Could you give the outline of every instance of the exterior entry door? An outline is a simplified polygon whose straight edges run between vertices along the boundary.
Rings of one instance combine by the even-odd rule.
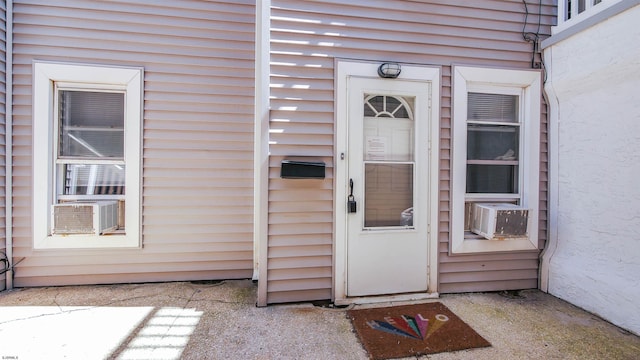
[[[350,77],[347,84],[348,94],[347,111],[348,117],[347,172],[346,176],[347,198],[346,243],[347,247],[346,292],[348,297],[425,292],[428,288],[428,268],[429,250],[428,221],[429,201],[428,197],[429,175],[429,131],[430,83],[416,81]]]

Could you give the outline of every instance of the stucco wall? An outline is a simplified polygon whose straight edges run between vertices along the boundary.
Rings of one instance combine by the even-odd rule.
[[[549,292],[636,333],[640,333],[640,245],[640,93],[640,27],[636,26],[640,15],[640,6],[636,6],[546,49],[549,70],[547,89],[557,103],[557,155],[557,177],[552,185],[557,187],[557,247],[549,263]]]

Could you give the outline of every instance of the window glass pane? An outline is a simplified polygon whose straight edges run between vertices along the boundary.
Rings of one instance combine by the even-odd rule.
[[[364,116],[367,117],[375,117],[376,115],[376,111],[372,108],[368,105],[370,104],[365,103],[364,110]]]
[[[478,93],[468,92],[467,120],[479,121],[506,122],[516,123],[519,121],[518,116],[518,95],[513,95]]]
[[[413,164],[365,164],[365,203],[364,226],[368,227],[409,226],[413,226]]]
[[[518,165],[491,165],[469,164],[467,166],[466,193],[486,193],[509,194],[514,194],[518,193]]]
[[[106,158],[124,158],[124,93],[59,90],[58,97],[60,128],[60,138],[59,155],[65,157]]]
[[[61,164],[58,166],[63,182],[62,195],[123,195],[125,192],[125,165],[97,164]]]
[[[373,117],[378,116],[379,113],[384,111],[384,96],[374,96],[367,100],[364,105],[364,115]]]
[[[518,160],[519,138],[519,127],[515,126],[501,126],[474,124],[468,124],[467,131],[467,160]]]
[[[408,118],[408,115],[405,108],[398,98],[389,96],[387,96],[386,99],[386,109],[393,117],[398,118]]]

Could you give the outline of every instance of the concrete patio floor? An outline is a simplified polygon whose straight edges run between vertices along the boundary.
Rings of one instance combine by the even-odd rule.
[[[344,309],[318,306],[309,303],[290,305],[276,305],[263,308],[255,308],[256,284],[248,281],[194,282],[31,288],[0,292],[0,359],[231,359],[368,359],[353,330]],[[493,347],[424,356],[425,359],[640,359],[640,338],[554,297],[535,290],[517,292],[443,295],[439,300],[490,342]]]

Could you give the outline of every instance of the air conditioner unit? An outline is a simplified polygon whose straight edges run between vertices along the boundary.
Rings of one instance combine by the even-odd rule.
[[[100,201],[96,202],[75,202],[56,204],[52,206],[52,234],[90,234],[99,235],[107,231],[113,230],[117,228],[118,220],[118,201]]]
[[[508,238],[526,238],[528,235],[528,209],[517,205],[505,203],[474,203],[472,209],[471,231],[484,237],[491,240],[502,240]]]

